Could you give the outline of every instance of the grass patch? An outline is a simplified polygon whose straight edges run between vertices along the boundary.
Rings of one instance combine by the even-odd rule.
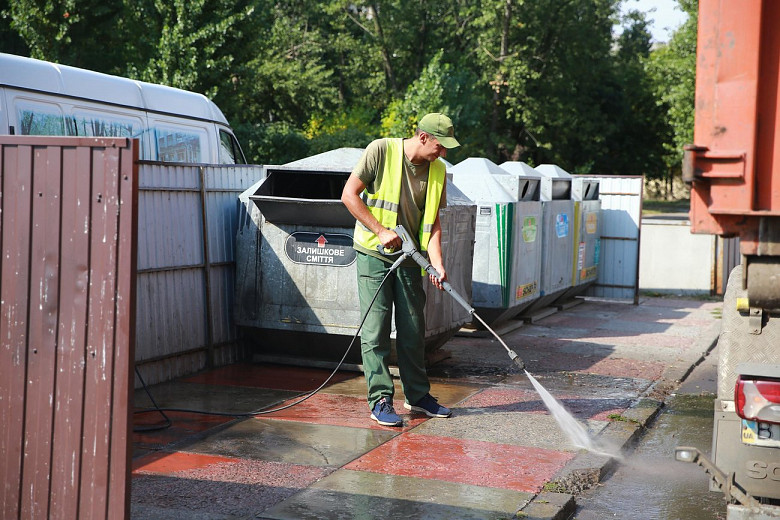
[[[699,301],[714,301],[718,302],[723,301],[723,296],[719,295],[711,295],[707,293],[681,293],[660,291],[648,290],[640,290],[640,296],[655,298]]]
[[[566,493],[567,491],[564,485],[559,482],[553,482],[555,481],[546,483],[541,490],[545,492],[562,493]]]
[[[635,424],[641,424],[637,420],[626,417],[625,416],[621,414],[614,413],[608,415],[607,418],[613,421],[622,422],[627,422]]]
[[[668,213],[688,213],[690,206],[690,199],[668,200],[662,200],[644,199],[642,203],[642,212],[646,215],[652,215]]]

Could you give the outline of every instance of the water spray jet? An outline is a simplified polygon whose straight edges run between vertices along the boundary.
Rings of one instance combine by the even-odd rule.
[[[376,247],[383,254],[393,256],[400,255],[391,267],[391,271],[399,266],[404,259],[411,258],[429,275],[434,276],[441,284],[443,289],[447,292],[472,316],[484,326],[504,348],[512,361],[523,371],[562,430],[567,434],[574,445],[596,454],[618,459],[623,458],[619,455],[606,452],[595,444],[586,430],[565,408],[561,403],[554,398],[527,370],[524,362],[482,318],[478,315],[473,307],[446,281],[442,281],[440,275],[432,265],[415,247],[414,242],[403,226],[399,225],[394,230],[402,241],[402,247],[400,251],[388,253],[381,244]]]

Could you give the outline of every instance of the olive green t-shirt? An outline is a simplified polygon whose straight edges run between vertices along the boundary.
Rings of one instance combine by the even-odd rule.
[[[403,170],[397,223],[404,226],[414,240],[415,246],[419,251],[419,230],[425,205],[428,181],[429,161],[414,165],[404,153]],[[369,193],[376,193],[382,181],[387,150],[387,139],[378,139],[371,142],[367,147],[360,160],[353,170],[351,175],[356,175],[363,183]],[[376,251],[369,250],[355,243],[355,249],[370,255],[387,260],[388,258]],[[444,208],[446,204],[446,182],[445,189],[442,193],[439,209]],[[414,261],[410,259],[402,265],[415,265]]]

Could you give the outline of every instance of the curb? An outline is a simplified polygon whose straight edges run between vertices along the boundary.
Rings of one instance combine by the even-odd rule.
[[[516,514],[516,518],[528,520],[566,520],[575,512],[576,504],[573,495],[564,493],[548,492],[541,492],[533,498],[529,504],[524,507]]]

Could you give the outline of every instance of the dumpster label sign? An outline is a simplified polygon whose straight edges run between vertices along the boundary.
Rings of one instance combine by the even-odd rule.
[[[343,267],[351,265],[356,260],[356,253],[352,246],[353,238],[347,234],[306,232],[293,232],[287,239],[285,245],[286,256],[295,263],[304,264]]]
[[[595,234],[597,230],[598,226],[598,214],[595,212],[587,212],[585,216],[585,227],[587,234]]]
[[[532,216],[526,216],[523,221],[523,225],[522,232],[523,240],[528,243],[536,241],[537,231],[537,222],[536,217]]]
[[[555,224],[556,233],[558,238],[563,238],[569,235],[569,229],[568,214],[563,213],[561,214],[557,214]]]

